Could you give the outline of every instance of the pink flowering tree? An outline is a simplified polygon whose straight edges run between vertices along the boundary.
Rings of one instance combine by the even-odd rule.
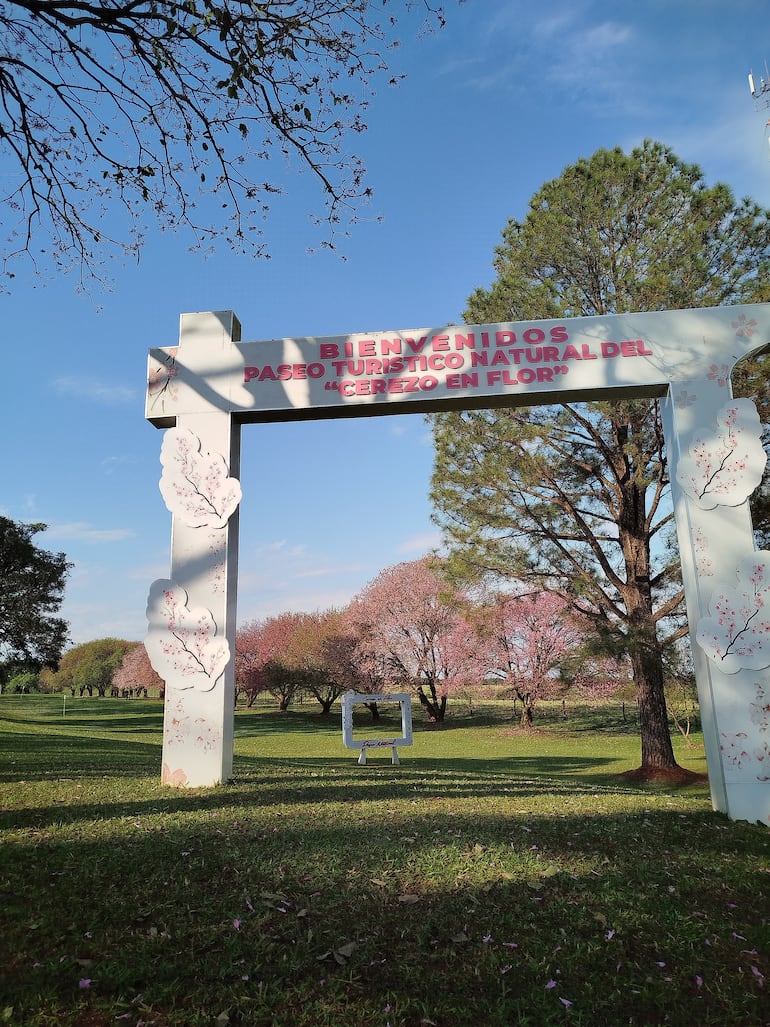
[[[619,692],[633,686],[630,663],[627,659],[606,656],[592,656],[582,651],[578,651],[569,676],[570,694],[575,694],[579,697],[594,702],[603,702],[617,696]]]
[[[239,629],[236,636],[236,687],[239,692],[246,692],[251,706],[259,693],[266,692],[277,700],[280,712],[285,712],[300,692],[302,684],[301,676],[290,667],[290,657],[292,638],[303,615],[296,613],[284,613],[262,620],[256,620],[246,624]]]
[[[503,682],[507,693],[521,704],[520,726],[525,729],[532,729],[536,703],[557,678],[557,670],[576,656],[583,640],[583,633],[571,613],[569,604],[557,594],[544,592],[536,594],[500,594],[487,603],[480,613],[480,633],[485,642],[489,673]]]
[[[158,694],[160,698],[164,698],[165,684],[161,677],[152,667],[144,644],[139,643],[124,656],[122,662],[113,675],[112,682],[113,693],[118,696],[137,696],[141,694],[146,697],[148,693]]]
[[[340,613],[340,631],[327,639],[325,647],[327,659],[334,668],[339,680],[345,683],[344,691],[351,690],[361,695],[374,695],[389,691],[389,666],[385,657],[359,645],[361,629],[361,623],[357,618],[359,608],[355,602]],[[362,703],[371,714],[373,721],[380,720],[380,712],[377,701],[373,700]]]
[[[350,689],[360,692],[378,692],[383,690],[383,680],[366,663],[358,649],[358,640],[347,612],[331,610],[308,613],[286,613],[245,624],[238,631],[236,641],[236,685],[238,693],[246,695],[250,707],[261,693],[268,693],[277,699],[282,710],[286,709],[300,692],[312,696],[320,703],[322,716],[328,714],[333,704],[342,693]],[[372,714],[377,717],[376,703],[372,703]]]
[[[413,689],[432,721],[444,721],[448,696],[468,675],[478,643],[474,633],[461,627],[463,619],[459,609],[460,596],[450,595],[429,557],[416,561],[397,564],[382,571],[351,603],[349,614],[358,638],[358,653],[361,664],[382,680],[389,691]]]
[[[300,676],[305,691],[321,705],[321,715],[328,715],[334,702],[345,691],[353,685],[350,665],[345,656],[354,642],[347,633],[344,614],[337,610],[332,609],[301,614],[296,624],[286,657],[286,663]]]

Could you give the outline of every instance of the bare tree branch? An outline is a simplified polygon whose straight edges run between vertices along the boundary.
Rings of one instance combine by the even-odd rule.
[[[113,250],[137,254],[146,222],[152,219],[163,228],[187,228],[199,249],[218,240],[241,253],[269,255],[262,228],[272,197],[282,191],[286,160],[315,176],[321,187],[325,246],[334,247],[336,234],[354,221],[359,204],[370,195],[361,160],[347,152],[345,139],[366,129],[364,118],[377,80],[398,81],[387,68],[386,53],[394,44],[394,17],[375,18],[373,0],[133,0],[92,3],[85,0],[18,0],[4,3],[0,40],[0,196],[5,234],[1,273],[10,278],[20,256],[60,271],[80,266],[85,277],[100,278],[103,259]],[[408,0],[400,9],[422,8],[428,24],[442,25],[444,13],[427,0]],[[268,162],[271,177],[261,181],[257,168]],[[269,163],[281,156],[280,169]]]

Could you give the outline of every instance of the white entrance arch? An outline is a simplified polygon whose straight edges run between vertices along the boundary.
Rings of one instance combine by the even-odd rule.
[[[232,311],[182,314],[178,345],[149,352],[146,418],[163,430],[161,492],[173,516],[170,578],[154,582],[149,593],[147,648],[152,664],[166,683],[162,780],[180,786],[209,786],[228,780],[232,771],[240,436],[241,424],[520,404],[525,405],[657,396],[661,401],[713,807],[735,820],[770,821],[770,552],[755,551],[748,502],[765,468],[759,419],[752,402],[732,398],[729,376],[736,361],[770,344],[770,304],[484,325],[466,325],[344,336],[242,342],[240,323]]]

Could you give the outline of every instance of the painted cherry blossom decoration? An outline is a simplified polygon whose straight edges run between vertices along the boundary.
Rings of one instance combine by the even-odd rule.
[[[702,618],[698,623],[697,642],[710,658],[725,674],[733,674],[742,669],[756,670],[770,666],[770,552],[759,551],[742,561],[738,568],[738,583],[736,588],[727,588],[713,594],[709,608],[710,616]]]
[[[183,769],[179,768],[172,770],[165,761],[162,767],[162,774],[161,778],[162,784],[174,787],[184,787],[188,782],[187,775]]]
[[[702,509],[709,510],[719,506],[738,506],[746,500],[760,483],[766,460],[766,455],[761,442],[761,423],[753,402],[747,399],[735,399],[721,408],[717,415],[717,429],[711,431],[705,430],[695,436],[688,453],[680,459],[677,480],[682,488]]]
[[[217,636],[217,628],[211,613],[203,608],[190,609],[187,605],[187,593],[168,579],[158,579],[151,585],[147,608],[148,630],[145,645],[152,666],[164,680],[173,680],[178,689],[194,688],[200,691],[210,691],[221,677],[230,658],[230,649],[226,638]]]
[[[153,409],[159,406],[165,412],[167,400],[175,404],[178,400],[176,382],[179,373],[176,360],[178,348],[170,348],[162,359],[149,361],[147,390],[148,402]]]
[[[229,476],[226,462],[223,456],[202,449],[200,439],[189,429],[172,428],[166,431],[161,449],[161,461],[163,472],[160,481],[160,490],[168,509],[188,526],[199,527],[224,528],[243,497],[239,480]]]
[[[720,736],[720,746],[725,762],[734,770],[740,771],[762,782],[770,781],[770,737],[762,737],[770,735],[770,699],[762,682],[755,682],[756,701],[750,704],[750,723],[757,728],[750,739],[748,731],[740,731],[732,733],[723,732]]]

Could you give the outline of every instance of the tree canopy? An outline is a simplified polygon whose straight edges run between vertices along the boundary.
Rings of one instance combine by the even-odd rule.
[[[348,635],[341,611],[332,609],[311,613],[286,613],[246,623],[238,630],[236,638],[236,689],[246,694],[250,706],[261,692],[267,692],[275,698],[283,712],[299,696],[312,696],[320,704],[322,714],[328,715],[334,702],[356,679],[349,653],[355,641]]]
[[[554,409],[448,412],[433,418],[437,452],[432,491],[436,517],[451,551],[449,568],[459,582],[485,577],[516,578],[561,595],[595,624],[609,652],[630,655],[639,702],[643,769],[676,767],[668,729],[664,689],[665,643],[681,634],[681,590],[669,536],[672,513],[667,497],[668,474],[658,402],[637,401],[612,404],[568,404]],[[470,295],[465,320],[472,323],[579,316],[763,301],[770,295],[770,221],[768,213],[749,200],[736,203],[727,185],[707,186],[698,167],[680,161],[667,147],[650,141],[629,153],[604,149],[568,168],[534,195],[524,221],[509,220],[495,256],[496,281]]]
[[[485,658],[490,674],[505,685],[503,692],[521,701],[520,727],[527,729],[532,727],[535,705],[560,672],[574,661],[583,642],[584,634],[568,603],[558,595],[531,593],[525,594],[501,593],[480,608],[479,627],[486,644]]]
[[[49,687],[55,691],[69,689],[73,695],[77,692],[84,695],[104,697],[112,686],[114,677],[121,665],[124,658],[137,647],[137,643],[115,638],[103,638],[80,644],[68,650],[62,658],[57,672],[48,679]]]
[[[56,616],[62,603],[67,575],[71,566],[63,553],[52,553],[37,547],[31,539],[46,529],[43,523],[20,523],[0,515],[0,660],[6,663],[17,663],[31,670],[56,666],[67,641],[68,627],[66,620]]]
[[[121,696],[142,693],[146,694],[151,690],[163,698],[165,691],[165,684],[157,673],[152,667],[144,643],[138,643],[126,652],[112,677],[112,687],[111,692]]]
[[[267,254],[262,225],[273,197],[282,190],[281,177],[272,166],[266,179],[262,167],[275,156],[312,172],[325,196],[326,245],[333,243],[335,228],[352,216],[357,204],[368,195],[362,162],[346,150],[347,137],[365,130],[365,112],[377,79],[397,81],[385,58],[394,43],[395,18],[384,11],[380,20],[373,0],[267,0],[258,4],[237,0],[13,0],[4,5],[0,41],[0,153],[3,163],[4,274],[11,275],[19,255],[59,270],[77,267],[95,276],[103,255],[116,249],[138,252],[147,215],[163,227],[186,226],[199,247],[219,238],[240,252]],[[423,9],[429,21],[441,23],[442,13],[427,0],[402,5],[401,17],[413,6]]]
[[[355,597],[349,607],[348,615],[358,640],[357,649],[362,667],[367,667],[391,690],[414,689],[421,704],[436,722],[444,721],[448,694],[469,677],[482,678],[477,657],[479,647],[474,631],[460,613],[462,597],[457,594],[450,595],[445,583],[436,571],[430,558],[402,563],[386,568]]]

